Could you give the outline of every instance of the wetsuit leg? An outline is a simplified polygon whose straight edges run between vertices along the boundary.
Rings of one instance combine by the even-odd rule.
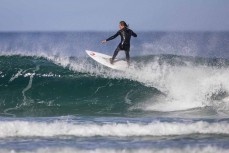
[[[125,50],[126,58],[128,65],[130,63],[130,59],[129,50]]]
[[[116,56],[117,56],[119,51],[121,50],[119,46],[118,46],[115,51],[112,57],[112,60],[114,60]]]
[[[130,44],[128,44],[124,46],[124,48],[126,56],[126,60],[129,65],[130,59],[130,55],[129,54],[130,48]]]

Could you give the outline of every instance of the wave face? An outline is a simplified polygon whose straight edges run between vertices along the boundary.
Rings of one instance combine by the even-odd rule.
[[[229,81],[227,76],[229,75],[228,66],[228,61],[221,59],[210,59],[186,57],[170,55],[152,56],[145,56],[133,58],[134,69],[131,69],[126,72],[113,71],[98,64],[87,58],[49,56],[43,57],[10,55],[12,56],[0,56],[1,65],[0,80],[1,89],[0,108],[3,115],[32,116],[45,116],[77,114],[91,115],[114,114],[131,114],[160,112],[187,111],[194,109],[199,112],[201,108],[205,108],[201,111],[205,114],[222,114],[227,115],[229,106],[228,103]]]
[[[36,115],[59,115],[89,113],[105,113],[103,112],[115,113],[126,112],[130,103],[135,103],[139,100],[145,99],[145,96],[155,95],[159,93],[155,88],[147,87],[136,81],[131,81],[127,79],[123,79],[109,78],[103,75],[103,73],[97,74],[92,73],[94,70],[87,72],[89,70],[84,70],[85,72],[79,72],[70,70],[71,66],[66,68],[56,64],[44,58],[17,56],[2,56],[1,59],[1,101],[1,111],[7,114],[11,112],[21,115],[27,115],[31,116]],[[74,59],[68,64],[75,64],[80,63],[79,59]],[[23,111],[23,114],[19,113]]]

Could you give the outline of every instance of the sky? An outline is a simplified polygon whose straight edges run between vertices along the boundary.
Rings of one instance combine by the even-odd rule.
[[[124,20],[134,29],[140,31],[229,31],[229,0],[0,0],[0,31],[112,31],[117,30],[119,21]]]

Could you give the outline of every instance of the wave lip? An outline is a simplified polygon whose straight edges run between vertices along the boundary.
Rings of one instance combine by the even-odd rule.
[[[13,137],[41,137],[64,136],[91,137],[94,136],[115,136],[120,137],[143,136],[161,136],[178,135],[201,134],[224,134],[229,135],[229,123],[225,122],[209,123],[204,121],[200,121],[189,123],[165,122],[153,122],[145,124],[141,123],[90,123],[85,124],[79,123],[68,123],[60,121],[56,121],[51,123],[43,122],[18,121],[4,121],[0,123],[0,138]]]

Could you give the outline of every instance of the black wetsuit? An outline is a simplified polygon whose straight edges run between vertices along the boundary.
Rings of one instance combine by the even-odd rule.
[[[126,28],[122,28],[124,29],[120,30],[114,35],[107,39],[105,40],[107,41],[111,40],[115,38],[119,35],[121,36],[121,41],[117,47],[113,55],[112,60],[113,61],[117,55],[120,50],[124,50],[126,54],[126,59],[129,64],[130,55],[129,57],[130,45],[131,36],[136,37],[137,37],[137,34],[132,31],[133,30]]]

